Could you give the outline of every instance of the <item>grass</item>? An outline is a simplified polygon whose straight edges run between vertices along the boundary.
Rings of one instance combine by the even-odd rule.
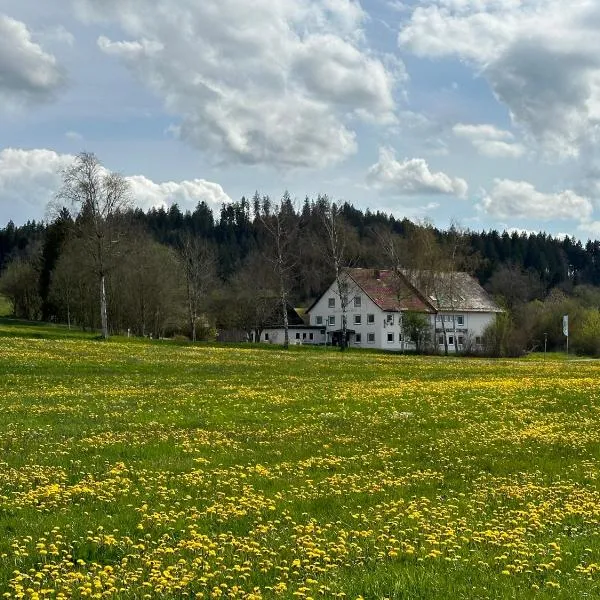
[[[12,309],[10,303],[7,298],[3,296],[0,293],[0,317],[5,317],[10,315]]]
[[[600,363],[595,361],[450,359],[298,348],[286,352],[272,347],[196,345],[114,339],[103,343],[90,334],[4,319],[0,321],[0,593],[9,598],[372,598],[409,599],[482,598],[592,598],[600,595],[600,429]]]

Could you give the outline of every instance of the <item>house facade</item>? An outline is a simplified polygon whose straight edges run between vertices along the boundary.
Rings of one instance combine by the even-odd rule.
[[[305,321],[292,306],[287,306],[289,345],[326,345],[326,331],[324,327],[318,326],[313,326]],[[281,322],[280,309],[276,304],[273,313],[267,321],[262,329],[253,333],[252,341],[264,343],[283,345],[285,341],[285,330]]]
[[[348,345],[353,347],[374,348],[394,351],[415,350],[416,342],[409,338],[402,324],[407,313],[420,313],[429,325],[429,335],[428,346],[437,345],[440,351],[444,351],[447,345],[449,352],[461,351],[481,347],[483,332],[501,310],[474,278],[465,273],[438,274],[436,280],[393,270],[363,269],[346,269],[344,273],[345,311],[343,306],[337,283],[333,282],[307,311],[311,327],[324,328],[325,343],[335,345],[341,344],[343,326],[342,321],[345,314]]]

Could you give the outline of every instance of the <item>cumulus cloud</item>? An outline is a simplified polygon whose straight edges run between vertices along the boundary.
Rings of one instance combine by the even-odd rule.
[[[108,0],[101,5],[91,0],[76,0],[79,16],[87,20],[118,24],[130,40],[114,41],[103,35],[97,42],[101,50],[123,62],[135,76],[163,100],[168,111],[181,118],[179,136],[222,161],[290,167],[321,167],[339,162],[357,151],[356,135],[352,126],[356,119],[389,124],[395,120],[394,88],[406,75],[401,62],[377,55],[367,47],[363,26],[367,17],[357,0],[256,0],[250,3],[242,0],[158,0],[152,3],[142,3],[137,0]]]
[[[512,140],[514,136],[511,132],[499,129],[493,125],[487,124],[483,124],[475,125],[458,123],[453,128],[453,132],[456,136],[465,138],[470,140],[479,139],[483,139],[501,141],[508,141]]]
[[[490,84],[497,98],[507,106],[514,121],[522,126],[546,153],[557,157],[576,156],[584,145],[597,137],[600,114],[600,38],[597,33],[600,16],[600,5],[596,2],[564,2],[560,0],[536,0],[528,3],[515,0],[428,0],[425,6],[419,5],[404,24],[399,35],[399,44],[422,57],[455,57],[472,65]]]
[[[525,152],[525,147],[519,143],[513,143],[514,136],[511,132],[499,129],[492,125],[487,124],[475,125],[468,125],[458,123],[453,128],[453,133],[457,136],[468,140],[477,149],[480,154],[493,158],[520,158]]]
[[[55,57],[45,51],[37,44],[32,41],[30,32],[25,24],[21,22],[4,15],[0,15],[0,104],[11,107],[20,106],[24,103],[32,103],[50,100],[56,91],[61,88],[65,81],[65,76],[63,71],[58,65]]]
[[[385,193],[401,196],[432,195],[444,194],[465,197],[469,187],[464,179],[451,177],[442,172],[432,172],[425,160],[420,158],[406,159],[402,161],[398,161],[393,150],[389,148],[381,148],[378,162],[370,167],[367,176],[367,181],[370,186]]]
[[[587,235],[593,239],[600,239],[600,221],[588,221],[583,223],[579,225],[578,230]]]
[[[485,193],[481,201],[481,208],[490,215],[501,218],[513,219],[524,218],[544,221],[559,220],[574,220],[585,221],[590,219],[593,211],[592,203],[589,198],[581,196],[570,190],[563,191],[556,193],[545,193],[538,191],[530,182],[495,179],[493,188],[489,193]]]
[[[0,222],[5,222],[11,219],[19,223],[32,219],[41,220],[45,215],[46,208],[53,199],[61,184],[60,171],[73,163],[74,156],[69,154],[60,154],[48,149],[38,149],[28,150],[8,148],[0,151]],[[127,177],[135,204],[145,210],[152,208],[168,207],[176,203],[184,210],[192,209],[201,201],[205,201],[213,210],[231,200],[219,184],[200,179],[186,181],[157,183],[141,175]]]
[[[201,179],[187,180],[176,182],[171,181],[160,183],[156,183],[142,175],[126,177],[130,185],[132,195],[135,200],[136,205],[143,209],[158,208],[166,208],[177,203],[182,210],[193,210],[199,201],[205,201],[212,209],[217,209],[224,203],[231,202],[231,198],[225,193],[221,185]]]

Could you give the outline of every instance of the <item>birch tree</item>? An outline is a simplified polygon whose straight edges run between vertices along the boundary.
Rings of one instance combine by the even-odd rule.
[[[346,224],[340,209],[335,203],[331,202],[327,196],[320,196],[317,203],[319,208],[324,234],[324,249],[325,258],[333,273],[338,296],[340,300],[341,315],[341,337],[340,348],[343,352],[348,344],[347,312],[350,300],[350,282],[345,272],[346,268],[350,267],[351,257],[350,229]]]
[[[297,262],[297,257],[294,251],[299,229],[299,222],[290,197],[286,191],[279,205],[271,206],[270,202],[263,201],[263,213],[258,217],[268,237],[267,249],[265,255],[267,260],[271,265],[276,277],[284,331],[284,348],[289,348],[289,331],[288,308],[293,272]]]
[[[60,202],[69,203],[74,211],[76,232],[83,242],[84,250],[91,260],[100,295],[100,319],[103,339],[107,339],[109,334],[106,287],[106,277],[113,267],[119,252],[118,242],[124,232],[121,221],[122,214],[130,207],[130,192],[128,183],[122,175],[107,171],[93,153],[81,152],[75,159],[72,165],[62,170],[62,185],[55,198]]]

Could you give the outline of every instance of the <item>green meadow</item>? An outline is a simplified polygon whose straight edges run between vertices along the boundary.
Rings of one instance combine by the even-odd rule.
[[[198,345],[114,338],[105,343],[83,332],[0,319],[0,595],[9,598],[342,598],[347,599],[600,598],[600,362],[572,359],[491,360],[408,356],[325,349]]]

